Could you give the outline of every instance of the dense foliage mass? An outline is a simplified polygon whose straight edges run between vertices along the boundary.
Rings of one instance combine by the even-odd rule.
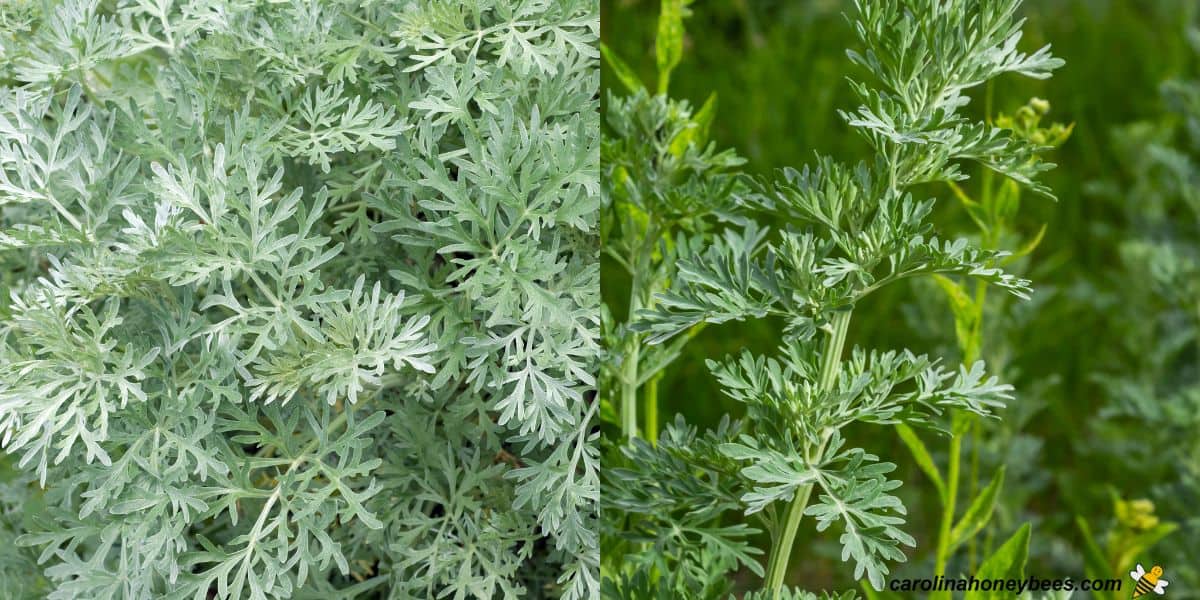
[[[8,455],[0,495],[0,567],[5,598],[591,598],[597,591],[597,460],[591,431],[598,339],[598,10],[594,0],[463,1],[21,0],[0,4],[0,438]]]

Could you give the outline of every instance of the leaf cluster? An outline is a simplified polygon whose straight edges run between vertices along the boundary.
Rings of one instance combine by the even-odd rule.
[[[849,20],[860,40],[849,59],[867,75],[850,83],[861,106],[840,114],[874,151],[872,158],[850,165],[819,155],[811,165],[749,180],[734,191],[732,207],[710,202],[702,205],[729,215],[704,248],[674,258],[676,272],[668,287],[634,312],[631,329],[646,335],[646,343],[673,347],[703,325],[770,317],[783,323],[783,342],[776,358],[749,354],[707,364],[725,393],[745,407],[745,419],[700,436],[681,420],[665,431],[656,446],[635,439],[621,451],[628,467],[608,472],[604,505],[623,508],[672,507],[671,494],[682,494],[695,510],[640,516],[610,527],[613,535],[629,541],[626,562],[639,565],[663,555],[669,563],[649,565],[649,573],[678,573],[686,557],[719,551],[722,559],[704,563],[764,572],[750,561],[757,550],[740,525],[726,525],[730,511],[755,517],[773,541],[767,572],[770,594],[778,591],[798,519],[811,516],[819,533],[838,525],[842,559],[854,563],[854,576],[881,590],[891,561],[903,561],[915,540],[904,529],[906,509],[894,492],[902,483],[886,477],[896,466],[848,442],[842,431],[854,423],[916,426],[939,429],[943,413],[952,410],[989,416],[1013,396],[1011,387],[986,374],[983,362],[947,370],[938,359],[910,352],[854,349],[842,360],[852,312],[865,297],[887,285],[919,276],[960,277],[988,282],[1021,299],[1030,296],[1029,282],[1002,270],[1005,253],[982,248],[966,239],[944,240],[934,231],[929,182],[957,182],[967,177],[963,164],[975,163],[1049,196],[1035,178],[1051,166],[1036,157],[1049,146],[1013,130],[974,120],[964,114],[969,90],[1007,72],[1043,79],[1063,63],[1043,48],[1029,55],[1018,50],[1022,21],[1014,16],[1020,2],[924,1],[857,2]],[[613,188],[626,181],[659,182],[650,172],[613,178]],[[763,215],[785,225],[774,232],[758,224]],[[704,532],[724,537],[725,545],[703,541]],[[696,450],[677,445],[679,435]],[[637,90],[628,102],[641,102]]]
[[[31,566],[6,589],[38,591],[51,598],[585,598],[598,593],[598,464],[593,427],[599,336],[598,6],[590,0],[513,2],[506,0],[424,1],[57,0],[3,3],[0,14],[0,438],[14,468],[6,473],[3,533],[11,565]],[[31,519],[13,519],[15,502],[27,504]]]

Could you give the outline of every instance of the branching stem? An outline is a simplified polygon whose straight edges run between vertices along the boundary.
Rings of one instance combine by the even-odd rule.
[[[627,346],[620,374],[622,431],[627,439],[631,440],[638,436],[637,409],[637,394],[642,375],[640,371],[640,348],[643,340],[639,334],[629,331]],[[631,324],[638,312],[645,308],[645,301],[649,296],[654,281],[647,281],[644,274],[649,273],[653,251],[661,234],[657,226],[652,225],[648,229],[644,240],[637,250],[635,260],[630,262],[635,265],[629,298],[628,319]],[[653,410],[656,418],[657,412],[657,405]]]
[[[771,591],[773,598],[778,599],[784,582],[798,527],[811,496],[813,485],[811,483],[798,488],[789,507],[782,531],[773,541],[766,577],[766,588]],[[845,310],[834,313],[828,346],[822,356],[821,372],[818,384],[820,392],[828,392],[834,389],[840,369],[840,363],[847,335],[852,310]],[[805,458],[811,461],[819,461],[827,441],[834,431],[830,430],[823,433],[821,442],[813,454]]]

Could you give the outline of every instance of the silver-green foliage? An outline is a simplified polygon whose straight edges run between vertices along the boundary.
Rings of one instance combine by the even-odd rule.
[[[592,597],[597,589],[597,463],[591,426],[598,341],[598,8],[593,0],[465,1],[19,0],[0,6],[0,438],[12,462],[2,496],[5,590],[55,598],[434,598]]]
[[[874,157],[852,166],[819,156],[814,165],[755,180],[741,198],[740,212],[763,211],[788,224],[770,235],[752,223],[729,228],[708,247],[680,258],[674,283],[633,326],[659,344],[699,324],[773,317],[782,322],[785,340],[777,359],[748,354],[708,364],[728,395],[746,406],[745,420],[699,436],[680,419],[663,433],[657,448],[637,439],[622,449],[629,467],[608,472],[604,504],[638,515],[613,531],[648,551],[630,550],[630,571],[666,573],[659,583],[680,593],[708,588],[712,579],[740,564],[765,577],[767,591],[780,598],[797,523],[811,517],[816,530],[838,529],[842,560],[853,561],[853,576],[882,589],[890,561],[902,561],[915,539],[904,531],[906,509],[893,492],[901,483],[887,477],[896,466],[848,442],[842,430],[853,423],[904,424],[940,429],[949,409],[989,415],[1011,397],[1012,388],[985,374],[982,362],[955,368],[908,351],[882,352],[855,349],[841,356],[855,304],[879,288],[907,278],[937,274],[982,279],[1021,298],[1030,294],[1029,283],[1000,269],[1005,254],[976,247],[967,240],[942,240],[933,232],[928,183],[964,180],[964,163],[975,163],[1049,195],[1034,178],[1052,165],[1036,159],[1044,147],[963,114],[968,90],[1008,72],[1042,79],[1063,63],[1043,48],[1030,54],[1018,51],[1022,21],[1014,16],[1020,0],[859,0],[850,19],[862,46],[848,55],[869,77],[850,81],[861,107],[841,115],[874,149]],[[746,513],[771,534],[772,548],[764,574],[747,524],[729,525],[721,516],[732,509]],[[612,585],[628,584],[639,576],[624,573]],[[692,580],[674,574],[696,572]]]

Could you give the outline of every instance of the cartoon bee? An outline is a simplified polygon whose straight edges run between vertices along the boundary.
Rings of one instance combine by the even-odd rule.
[[[1137,564],[1136,569],[1130,572],[1130,577],[1136,581],[1133,598],[1137,598],[1146,594],[1152,591],[1159,595],[1163,595],[1169,582],[1161,577],[1164,571],[1162,567],[1158,565],[1154,565],[1150,571],[1146,572],[1141,564]]]

